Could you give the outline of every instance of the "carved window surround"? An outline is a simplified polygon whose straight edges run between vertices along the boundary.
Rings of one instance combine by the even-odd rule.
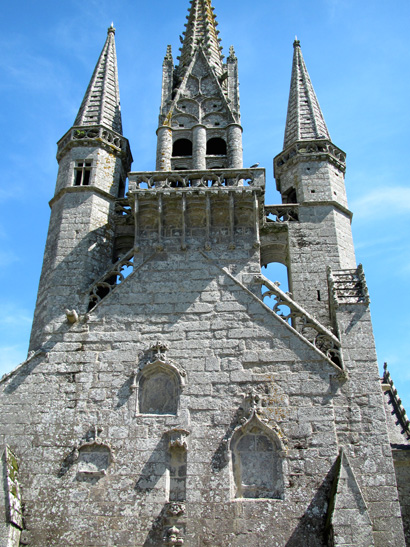
[[[93,440],[81,443],[75,450],[74,455],[74,459],[77,463],[77,477],[80,479],[84,479],[89,477],[94,478],[100,478],[106,475],[111,464],[115,462],[115,457],[112,445],[96,436]]]
[[[174,362],[168,359],[166,355],[168,348],[166,344],[158,342],[151,347],[152,355],[151,360],[147,362],[141,362],[138,368],[134,371],[131,389],[136,395],[136,415],[161,417],[166,416],[178,416],[180,408],[180,396],[186,382],[186,371]]]
[[[232,499],[239,501],[273,499],[284,500],[285,482],[284,478],[286,466],[285,458],[287,451],[285,443],[286,439],[277,424],[272,427],[264,420],[260,418],[259,413],[258,402],[255,397],[251,402],[252,409],[248,419],[243,418],[240,425],[235,428],[229,443],[230,463],[232,486]]]

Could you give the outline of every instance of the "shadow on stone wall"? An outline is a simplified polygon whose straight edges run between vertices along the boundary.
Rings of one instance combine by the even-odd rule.
[[[164,545],[163,533],[166,521],[166,517],[167,509],[168,504],[165,504],[161,511],[158,515],[153,522],[150,530],[146,539],[143,544],[143,547],[159,547]]]
[[[330,495],[332,486],[337,470],[337,460],[332,466],[308,507],[300,520],[298,525],[286,544],[285,547],[327,547],[328,545],[325,533],[328,506],[330,501]]]
[[[144,465],[139,477],[134,488],[136,492],[142,496],[152,491],[155,487],[157,483],[164,474],[168,468],[168,446],[169,438],[167,433],[164,433],[151,454],[148,460]]]

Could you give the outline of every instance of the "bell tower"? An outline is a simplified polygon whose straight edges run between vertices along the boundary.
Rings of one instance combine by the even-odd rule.
[[[66,320],[66,309],[76,309],[85,313],[82,294],[94,280],[102,274],[113,258],[113,219],[115,199],[123,195],[125,188],[125,182],[132,160],[129,144],[122,134],[122,127],[115,42],[115,30],[112,25],[108,30],[107,37],[73,126],[58,142],[57,158],[59,165],[55,193],[50,203],[51,215],[29,349],[35,351],[43,345],[53,332],[57,331]]]
[[[310,312],[315,314],[324,324],[329,325],[329,310],[327,268],[334,270],[355,269],[356,264],[351,229],[352,214],[348,208],[344,179],[346,167],[346,154],[332,142],[310,78],[304,61],[299,41],[295,39],[292,72],[283,151],[274,160],[274,166],[277,188],[281,194],[283,204],[297,204],[297,214],[298,222],[289,222],[289,241],[287,251],[287,256],[283,259],[289,270],[289,281],[290,289],[295,299]]]
[[[218,34],[216,17],[210,0],[194,0],[191,5],[181,46],[178,66],[174,67],[171,46],[168,46],[163,65],[162,100],[159,119],[156,170],[202,170],[216,168],[242,168],[242,129],[240,122],[239,87],[236,57],[232,46],[225,64]]]
[[[58,144],[59,167],[35,315],[28,359],[0,380],[0,462],[4,480],[0,482],[0,544],[11,546],[139,546],[184,545],[188,547],[222,546],[405,547],[400,504],[407,512],[406,468],[410,443],[410,425],[386,369],[383,381],[390,421],[387,425],[369,308],[369,297],[362,267],[356,268],[344,182],[345,154],[332,142],[303,59],[299,41],[295,42],[284,150],[274,159],[275,178],[283,203],[265,205],[265,169],[243,167],[237,60],[232,46],[224,62],[211,0],[192,0],[177,67],[169,45],[164,60],[156,171],[129,171],[132,159],[127,139],[122,134],[114,30],[111,26],[75,122]],[[287,265],[291,291],[287,292],[261,274],[261,265],[277,261]],[[397,477],[404,487],[397,490],[394,459],[400,468]]]

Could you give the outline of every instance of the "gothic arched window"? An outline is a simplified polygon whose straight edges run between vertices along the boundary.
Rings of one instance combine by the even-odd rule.
[[[188,139],[182,138],[184,139],[179,139],[174,142],[173,147],[172,156],[175,157],[188,156],[192,156],[192,142]]]
[[[138,384],[138,410],[140,414],[171,415],[176,415],[178,411],[181,385],[178,373],[171,367],[160,362],[156,362],[149,365],[142,370]]]
[[[225,156],[227,153],[227,146],[225,141],[221,138],[212,138],[208,140],[207,144],[206,155],[220,155]]]
[[[282,499],[283,493],[283,476],[281,448],[280,440],[276,439],[273,433],[260,426],[258,418],[252,418],[244,427],[239,429],[234,436],[231,443],[233,473],[235,498],[244,498],[257,499],[261,498]]]

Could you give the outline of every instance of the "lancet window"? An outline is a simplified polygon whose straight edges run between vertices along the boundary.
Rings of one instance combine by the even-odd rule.
[[[91,173],[92,167],[92,160],[80,160],[76,162],[75,170],[74,185],[77,186],[85,186],[90,184]]]
[[[260,426],[257,419],[252,420],[243,428],[239,429],[234,436],[231,443],[233,480],[234,484],[234,498],[257,499],[263,498],[274,499],[283,499],[283,473],[282,448],[279,440],[274,433]]]

